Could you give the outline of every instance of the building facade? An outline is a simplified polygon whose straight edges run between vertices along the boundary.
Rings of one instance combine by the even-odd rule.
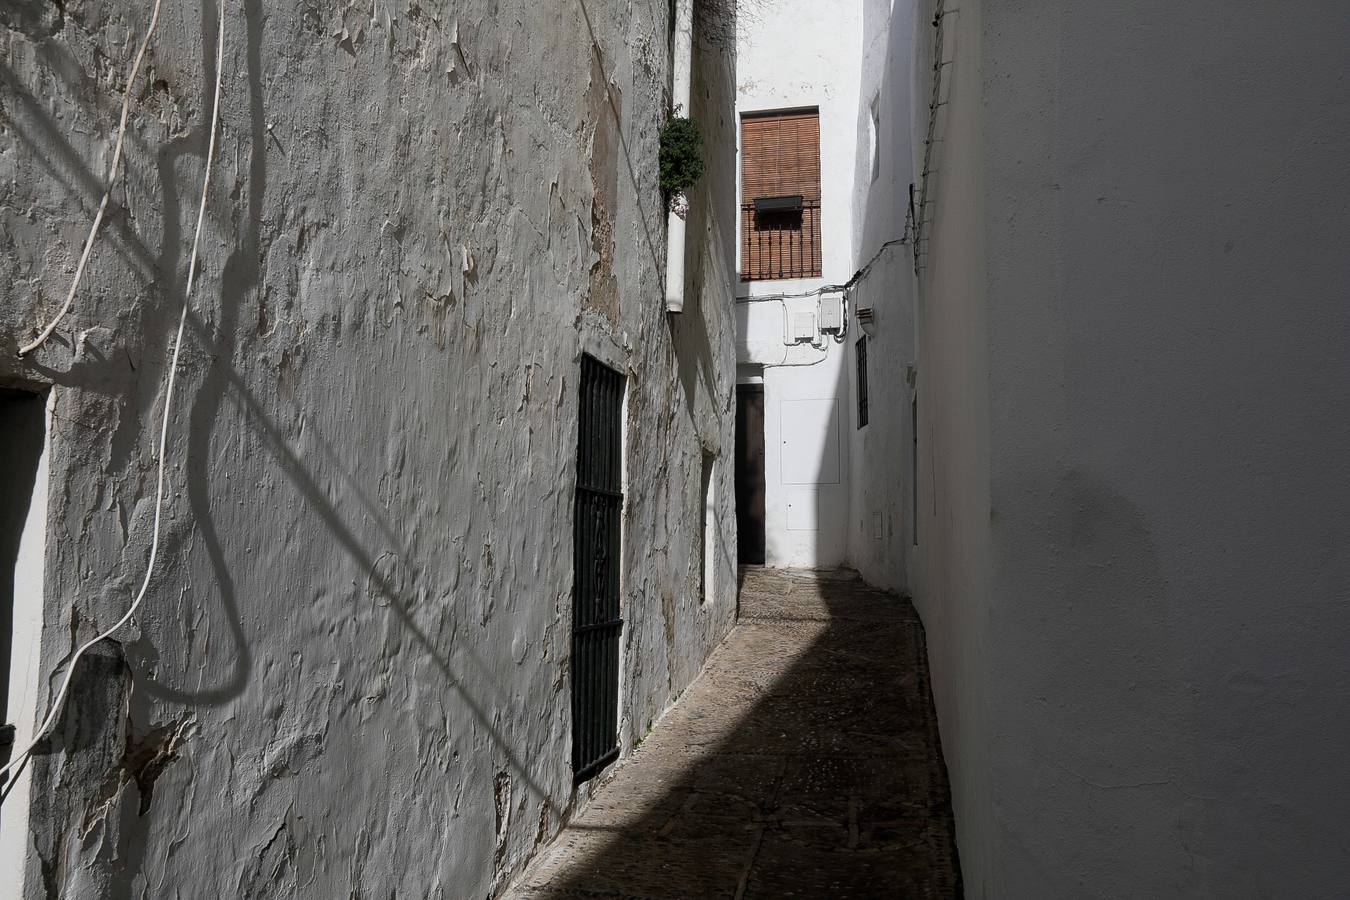
[[[689,198],[685,312],[672,318],[663,304],[666,210],[657,182],[658,133],[669,112],[672,30],[667,4],[470,2],[445,13],[409,1],[360,10],[226,1],[221,54],[215,6],[164,5],[131,101],[121,174],[71,310],[43,345],[21,359],[17,352],[60,307],[104,187],[126,76],[150,17],[147,5],[115,1],[64,6],[19,2],[0,11],[0,268],[0,374],[7,447],[5,496],[25,513],[5,519],[5,551],[13,558],[7,712],[20,744],[49,705],[63,660],[123,614],[144,577],[155,525],[156,448],[170,348],[184,293],[219,66],[221,120],[176,392],[168,410],[164,513],[150,586],[133,622],[84,656],[55,729],[21,772],[0,813],[0,849],[24,896],[490,896],[588,797],[573,760],[580,714],[604,706],[594,750],[601,766],[632,747],[693,677],[736,615],[733,497],[734,50],[718,3],[698,4],[690,111],[702,128],[708,170]],[[616,640],[586,662],[576,656],[579,591],[603,592],[612,574],[618,583]],[[590,438],[611,449],[607,521],[588,513],[578,472]],[[578,696],[576,672],[585,664],[608,694]],[[597,365],[614,390],[586,395]]]
[[[877,586],[906,591],[914,536],[913,427],[909,414],[915,397],[914,289],[907,220],[911,121],[907,109],[893,103],[910,85],[909,55],[891,52],[891,28],[910,21],[885,3],[825,4],[786,0],[742,5],[738,46],[740,157],[739,295],[737,300],[740,463],[738,517],[742,561],[777,566],[852,567]],[[800,215],[772,210],[775,200],[803,195]],[[813,35],[808,48],[801,45],[802,34]]]
[[[743,425],[738,482],[738,523],[743,561],[778,566],[836,567],[848,556],[849,473],[848,432],[853,426],[847,379],[842,295],[837,291],[822,301],[821,287],[846,282],[852,269],[852,219],[858,78],[840,61],[853,53],[861,37],[861,20],[851,6],[793,1],[743,5],[739,19],[736,109],[740,120],[737,332],[738,406]]]

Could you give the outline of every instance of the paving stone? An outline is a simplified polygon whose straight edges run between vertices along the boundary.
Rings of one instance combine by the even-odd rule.
[[[543,850],[507,896],[529,900],[588,897],[645,900],[699,897],[756,898],[941,898],[962,896],[948,783],[937,738],[919,621],[908,601],[869,587],[851,573],[748,569],[741,572],[740,622],[694,683],[632,755],[598,786],[586,808]]]

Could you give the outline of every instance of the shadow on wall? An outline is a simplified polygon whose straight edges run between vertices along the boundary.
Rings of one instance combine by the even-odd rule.
[[[113,882],[129,891],[142,866],[150,820],[146,818],[156,770],[148,785],[142,785],[136,749],[155,729],[149,696],[185,710],[189,717],[194,706],[224,705],[244,694],[253,669],[252,652],[243,632],[232,570],[217,528],[205,458],[210,452],[209,428],[194,434],[189,446],[187,495],[216,580],[222,620],[234,640],[232,670],[225,680],[195,691],[154,676],[160,662],[158,649],[148,633],[126,645],[114,644],[111,651],[95,652],[81,662],[73,682],[72,695],[50,737],[35,755],[34,798],[48,798],[45,805],[35,800],[34,811],[53,823],[77,823],[86,813],[89,785],[119,783],[124,773],[138,782],[141,810],[135,827],[117,833],[119,864]],[[351,520],[321,487],[327,481],[353,478],[334,456],[321,466],[290,442],[237,371],[227,364],[228,352],[222,348],[193,407],[193,420],[200,414],[214,418],[223,398],[230,397],[330,539],[365,573],[371,610],[381,607],[436,667],[446,687],[523,788],[546,801],[554,795],[537,775],[547,761],[522,758],[498,722],[488,699],[474,694],[465,686],[465,671],[451,660],[452,651],[482,679],[488,669],[475,651],[437,639],[414,616],[411,586],[429,580],[415,566],[399,573],[382,564],[386,556],[368,548]],[[45,831],[41,850],[44,861],[58,859],[70,834],[61,826]],[[188,320],[196,339],[211,350],[222,346],[194,315]],[[415,558],[380,517],[377,521],[400,560]],[[95,766],[116,760],[107,776]],[[369,521],[369,511],[363,507],[356,521]],[[144,695],[132,690],[132,672]],[[80,778],[69,775],[75,767],[86,771]]]
[[[103,808],[91,814],[91,796],[106,789],[139,802],[139,816],[124,816],[120,831],[108,825],[115,861],[105,887],[114,895],[130,894],[144,868],[153,780],[174,757],[151,759],[159,768],[142,784],[145,762],[134,754],[156,734],[156,717],[183,717],[172,722],[187,729],[206,707],[223,707],[247,697],[256,666],[234,580],[240,562],[227,543],[229,527],[218,523],[224,505],[210,478],[214,463],[222,454],[221,408],[235,406],[244,425],[273,458],[318,524],[318,535],[335,543],[366,577],[370,606],[384,611],[440,671],[448,695],[457,697],[468,719],[527,790],[545,799],[557,793],[539,782],[540,762],[522,758],[485,700],[465,688],[462,668],[485,670],[484,662],[471,650],[446,645],[414,618],[411,585],[423,581],[422,572],[391,573],[380,552],[392,546],[404,560],[411,557],[380,507],[363,492],[359,477],[310,426],[304,448],[294,445],[265,401],[250,390],[247,373],[232,367],[240,312],[259,290],[264,208],[268,182],[261,46],[264,15],[261,0],[243,0],[246,42],[243,49],[249,104],[240,142],[247,157],[245,203],[241,222],[220,214],[210,217],[233,249],[224,263],[219,299],[197,293],[181,376],[201,378],[200,386],[182,387],[185,447],[168,452],[187,458],[181,481],[190,513],[183,527],[166,526],[164,559],[187,556],[183,548],[200,538],[208,560],[218,607],[202,614],[201,629],[217,624],[228,638],[212,655],[222,663],[202,684],[185,660],[161,659],[162,642],[174,629],[169,603],[151,605],[138,638],[124,632],[80,661],[70,697],[55,728],[34,757],[34,818],[44,823],[33,839],[49,889],[66,888],[59,866],[75,856],[75,832],[116,817],[117,809]],[[136,383],[162,385],[166,361],[161,354],[182,294],[184,272],[178,174],[184,157],[204,158],[208,134],[203,126],[162,146],[155,158],[164,217],[159,251],[153,251],[121,215],[110,217],[102,235],[144,287],[146,300],[136,305],[134,332],[148,351]],[[12,69],[0,62],[0,89],[24,111],[24,128],[13,130],[37,159],[88,206],[98,201],[99,181]],[[83,366],[78,362],[70,372],[30,366],[62,387],[111,394],[106,366]],[[215,68],[216,7],[203,6],[200,39],[208,86]],[[142,441],[134,433],[122,444],[117,433],[109,469],[118,469]],[[357,507],[344,512],[328,487],[340,481]],[[159,573],[151,590],[168,601],[169,583]],[[372,525],[383,536],[376,549],[363,537]],[[152,421],[148,409],[124,422]],[[60,45],[47,41],[40,52],[57,54]],[[65,71],[58,56],[48,62],[53,72]],[[133,779],[138,789],[124,796],[123,787]],[[210,97],[202,96],[199,108],[208,109]],[[145,405],[158,402],[155,388]],[[449,656],[457,649],[458,669]]]
[[[254,665],[228,567],[212,517],[206,479],[211,429],[225,385],[235,375],[219,363],[206,368],[205,381],[190,409],[185,486],[193,522],[206,547],[224,611],[221,619],[230,636],[227,672],[212,684],[177,689],[156,677],[161,652],[145,629],[133,640],[127,631],[93,649],[77,666],[71,694],[53,731],[34,754],[33,811],[42,824],[32,837],[49,891],[62,879],[57,861],[66,853],[71,823],[79,823],[83,837],[101,817],[91,812],[90,790],[104,799],[134,780],[140,819],[149,811],[155,778],[173,756],[176,739],[196,727],[191,712],[157,725],[154,698],[175,706],[222,705],[243,694]],[[158,351],[141,353],[144,348],[165,348],[185,285],[183,209],[180,172],[185,158],[204,163],[209,135],[202,118],[189,133],[171,138],[154,150],[141,146],[145,158],[153,155],[161,226],[158,250],[152,250],[125,215],[111,215],[101,229],[99,247],[114,251],[140,284],[145,297],[115,325],[137,336],[141,372],[129,375],[89,349],[64,371],[29,362],[28,367],[60,386],[97,394],[125,394],[144,405],[136,415],[124,415],[110,442],[109,471],[121,471],[141,443],[135,426],[153,420],[158,388],[145,395],[140,386],[163,384],[168,359]],[[201,364],[201,346],[229,356],[237,309],[258,281],[258,252],[266,174],[261,53],[262,0],[243,0],[250,156],[247,220],[222,275],[221,318],[213,329],[203,324],[210,314],[189,316],[198,346],[187,345],[187,358]],[[22,112],[12,132],[53,178],[91,209],[102,191],[102,175],[93,172],[52,116],[12,68],[0,64],[0,87]],[[146,824],[115,831],[118,866],[105,887],[115,894],[130,893],[144,862]],[[197,108],[209,111],[215,68],[230,61],[216,59],[217,6],[205,3],[200,11],[198,40],[203,68]],[[87,90],[87,84],[69,74],[82,70],[67,48],[57,41],[38,40],[32,45],[45,70],[58,75],[72,94]],[[237,226],[213,203],[212,226],[222,234],[235,234]],[[162,538],[168,546],[190,539],[170,522]],[[170,749],[162,761],[153,753],[162,739]],[[204,306],[208,295],[200,290],[194,302]],[[80,619],[72,609],[72,640]],[[198,189],[194,174],[188,194]],[[52,342],[64,342],[59,331]]]
[[[725,110],[734,110],[734,62],[727,64],[728,47],[703,32],[706,2],[697,9],[696,34],[693,52],[690,116],[700,125],[705,155],[721,150],[721,158],[708,159],[705,173],[691,190],[687,224],[685,312],[667,318],[677,358],[701,362],[695,367],[680,365],[678,369],[690,416],[694,416],[699,384],[713,403],[721,404],[723,400],[712,365],[718,358],[713,345],[729,339],[723,335],[709,332],[709,327],[733,327],[729,311],[734,292],[735,244],[726,223],[735,223],[736,171],[734,121],[728,123]],[[704,301],[711,301],[727,309],[704,310]],[[714,280],[725,275],[725,284]],[[697,419],[691,424],[699,431]],[[711,412],[726,412],[729,407]]]
[[[808,573],[750,568],[741,572],[741,623],[688,693],[560,838],[533,874],[511,895],[522,898],[593,896],[697,897],[962,897],[948,785],[929,688],[922,627],[910,603],[868,587],[852,573]]]

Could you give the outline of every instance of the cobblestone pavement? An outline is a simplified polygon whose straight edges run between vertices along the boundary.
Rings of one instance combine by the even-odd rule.
[[[922,629],[909,602],[871,588],[851,574],[751,569],[742,572],[739,624],[691,687],[638,748],[596,792],[586,809],[541,853],[508,896],[525,900],[564,898],[933,898],[961,896],[950,799],[930,697]]]

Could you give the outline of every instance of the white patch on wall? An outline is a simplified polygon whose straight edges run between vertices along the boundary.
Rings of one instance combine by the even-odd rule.
[[[793,343],[787,330],[783,305],[779,302],[742,302],[736,304],[735,311],[737,327],[737,358],[740,363],[780,365],[784,358],[784,345]]]
[[[782,484],[838,484],[840,479],[840,461],[837,405],[834,399],[813,399],[809,400],[785,400],[780,403]]]
[[[12,610],[10,659],[6,718],[15,725],[14,748],[27,746],[37,725],[38,698],[46,688],[39,671],[46,548],[50,440],[49,409],[43,412],[43,400],[33,395],[24,399],[11,399],[0,416],[1,432],[10,443],[0,455],[8,468],[18,462],[27,465],[21,445],[38,441],[42,447],[31,476],[31,495],[6,498],[13,502],[26,502],[28,512],[21,523],[13,574]],[[0,820],[0,868],[17,897],[24,894],[24,861],[28,850],[30,797],[32,766],[25,765],[6,786],[5,808]],[[13,478],[6,488],[28,489],[29,472],[0,471],[0,478]],[[26,430],[25,441],[19,441],[20,429]]]
[[[790,531],[819,531],[819,491],[814,489],[803,489],[799,488],[786,491],[786,528]]]
[[[706,602],[714,597],[717,547],[717,535],[715,483],[715,468],[716,458],[714,454],[704,451],[703,458],[701,494],[703,506],[703,534],[701,546],[702,578],[700,602]]]
[[[879,177],[881,157],[880,136],[880,124],[879,91],[872,96],[869,108],[869,122],[870,166],[871,180],[875,181]]]

